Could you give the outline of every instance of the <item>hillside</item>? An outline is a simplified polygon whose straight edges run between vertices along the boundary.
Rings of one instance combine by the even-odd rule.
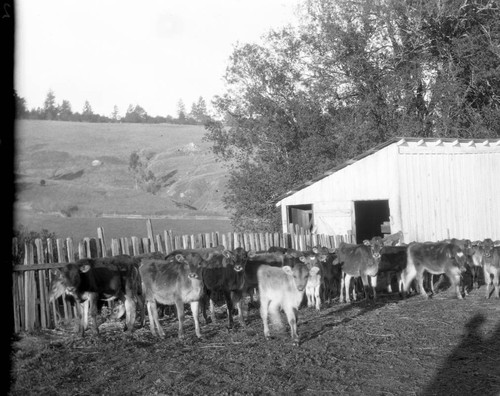
[[[16,157],[15,163],[16,191],[15,222],[24,224],[30,216],[53,214],[58,216],[80,218],[139,215],[156,217],[225,219],[229,215],[224,209],[221,199],[224,192],[227,172],[210,151],[209,143],[203,142],[204,127],[163,124],[100,124],[31,120],[17,121],[15,133]],[[136,182],[133,172],[129,169],[130,157],[133,151],[139,152],[146,172],[151,172],[162,187],[154,194],[146,191],[146,187]]]

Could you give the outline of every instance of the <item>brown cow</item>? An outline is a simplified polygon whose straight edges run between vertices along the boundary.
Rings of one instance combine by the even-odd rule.
[[[428,296],[423,286],[423,277],[424,271],[434,274],[446,274],[456,291],[457,298],[462,299],[459,286],[462,273],[466,270],[466,256],[460,247],[455,244],[440,242],[435,243],[429,242],[423,243],[413,242],[408,245],[407,256],[407,264],[402,275],[404,294],[405,295],[413,279],[416,277],[421,295],[428,299]]]
[[[342,242],[337,251],[339,261],[342,266],[341,287],[341,292],[340,302],[350,302],[350,297],[349,288],[351,278],[356,278],[361,277],[365,293],[365,299],[369,299],[369,290],[371,289],[374,301],[376,298],[376,292],[375,287],[377,274],[381,256],[380,251],[383,246],[382,238],[378,237],[374,237],[371,241],[366,240],[361,244],[349,244]],[[368,277],[371,277],[372,284],[369,283]],[[353,299],[356,300],[356,295],[354,291]],[[345,287],[345,293],[342,292]]]
[[[141,259],[141,265],[139,269],[142,280],[143,291],[147,305],[150,322],[150,329],[152,334],[165,338],[165,334],[159,322],[157,307],[157,302],[161,304],[170,305],[175,304],[179,324],[178,335],[179,339],[184,337],[184,303],[190,303],[195,326],[195,331],[198,338],[201,338],[201,334],[199,322],[199,303],[203,293],[202,269],[204,261],[200,254],[191,252],[183,254],[179,253],[167,260]]]

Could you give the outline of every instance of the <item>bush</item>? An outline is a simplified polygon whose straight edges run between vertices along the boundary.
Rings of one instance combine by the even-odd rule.
[[[25,250],[25,244],[29,243],[33,243],[37,239],[41,239],[45,242],[47,239],[51,239],[55,240],[57,238],[55,233],[53,233],[43,228],[40,232],[29,230],[24,226],[20,225],[18,229],[14,229],[15,244],[13,247],[13,255],[12,253],[13,265],[21,264],[24,262]],[[57,256],[57,252],[56,245],[54,242],[53,247],[54,251],[52,252],[55,259]],[[37,254],[35,250],[35,260],[37,260]]]

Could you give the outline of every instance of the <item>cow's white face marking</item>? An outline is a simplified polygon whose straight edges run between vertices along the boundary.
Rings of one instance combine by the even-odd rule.
[[[459,257],[463,257],[464,255],[464,253],[462,252],[457,252],[457,256]]]

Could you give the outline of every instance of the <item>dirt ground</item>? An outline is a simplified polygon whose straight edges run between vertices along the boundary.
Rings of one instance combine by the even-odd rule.
[[[380,296],[377,302],[330,303],[319,311],[302,307],[299,312],[299,334],[302,344],[293,347],[287,325],[270,340],[265,340],[258,308],[250,308],[247,329],[238,325],[231,332],[227,328],[223,306],[219,307],[217,324],[205,324],[202,318],[202,340],[196,339],[192,317],[188,316],[186,322],[186,338],[182,341],[177,338],[177,322],[174,316],[167,315],[161,320],[167,335],[165,339],[153,338],[147,324],[130,335],[123,332],[123,322],[104,318],[98,337],[89,333],[83,338],[76,334],[73,323],[36,334],[22,334],[12,342],[11,395],[220,395],[323,395],[500,395],[500,300],[485,300],[483,286],[460,302],[448,289],[427,300],[417,296],[401,300],[397,294]]]

